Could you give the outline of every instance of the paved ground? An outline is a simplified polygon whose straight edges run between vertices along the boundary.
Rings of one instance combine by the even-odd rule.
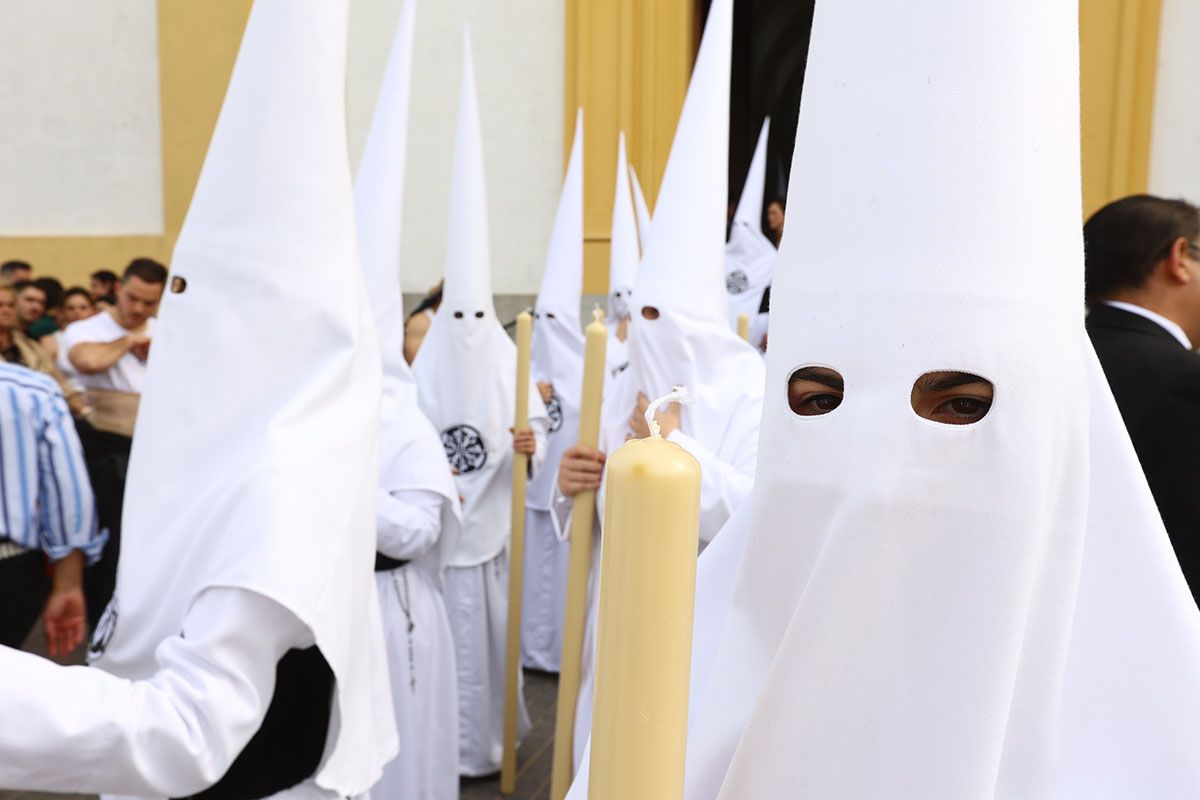
[[[517,794],[509,796],[510,800],[548,800],[549,793],[557,683],[556,676],[543,673],[526,671],[525,676],[525,695],[528,709],[534,728],[518,752],[518,779]],[[461,793],[462,800],[488,800],[505,797],[499,793],[497,776],[485,779],[464,780]],[[0,789],[0,800],[96,800],[85,796],[11,792]],[[26,644],[26,648],[35,652],[45,653],[40,626]],[[63,663],[81,663],[83,647]],[[373,800],[404,800],[399,798],[373,798]]]

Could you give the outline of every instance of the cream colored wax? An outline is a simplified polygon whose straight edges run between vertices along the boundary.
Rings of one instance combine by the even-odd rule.
[[[560,672],[558,688],[550,800],[562,800],[569,788],[573,775],[573,738],[576,704],[580,682],[582,650],[586,618],[586,601],[593,546],[592,533],[595,515],[595,491],[579,492],[574,498],[570,528],[570,545]],[[597,447],[604,380],[607,334],[602,312],[598,308],[593,312],[594,320],[587,326],[580,414],[579,443],[593,448]]]
[[[678,800],[683,791],[700,492],[700,466],[683,448],[656,436],[627,442],[608,458],[601,565],[595,696],[588,800]]]

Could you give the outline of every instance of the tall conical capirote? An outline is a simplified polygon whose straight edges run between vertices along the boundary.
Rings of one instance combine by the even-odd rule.
[[[381,699],[389,696],[377,601],[370,579],[374,550],[380,357],[358,260],[344,112],[347,2],[257,0],[251,11],[221,113],[172,260],[172,288],[161,305],[130,461],[122,545],[123,567],[106,624],[112,638],[99,641],[94,666],[131,679],[145,679],[157,672],[156,649],[165,638],[176,637],[196,596],[213,586],[264,594],[307,625],[335,677],[334,727],[315,780],[318,786],[343,796],[367,792],[396,748],[395,724]]]
[[[618,153],[612,214],[610,260],[608,317],[611,324],[615,324],[630,315],[629,304],[640,258],[638,228],[631,189],[631,174],[628,167],[624,131],[618,137]]]
[[[470,37],[465,31],[459,107],[453,154],[443,299],[413,363],[421,407],[439,432],[463,502],[462,534],[448,562],[450,566],[474,566],[489,561],[503,551],[510,531],[510,468],[512,453],[510,429],[514,418],[516,348],[497,319],[492,299],[483,146]]]
[[[364,276],[381,344],[383,385],[380,443],[380,488],[388,492],[426,490],[444,497],[446,510],[436,549],[443,562],[454,549],[458,534],[458,496],[440,439],[420,408],[415,378],[403,356],[404,320],[399,270],[410,90],[417,0],[407,0],[399,19],[354,187],[359,239]]]
[[[582,384],[584,340],[580,323],[580,312],[583,277],[583,212],[584,208],[583,113],[581,108],[577,114],[574,137],[551,238],[540,290],[535,303],[531,353],[531,375],[535,382],[551,384],[552,393],[546,407],[551,421],[545,462],[528,484],[527,507],[548,510],[556,481],[558,463],[566,448],[576,443]]]
[[[843,798],[1192,797],[1199,786],[1200,621],[1084,330],[1080,184],[1078,18],[1073,4],[925,0],[900,6],[850,0],[817,4],[790,183],[789,228],[775,271],[766,394],[754,495],[701,559],[694,675],[698,676],[689,743],[688,800],[774,797]],[[838,373],[843,388],[814,386],[809,367]]]

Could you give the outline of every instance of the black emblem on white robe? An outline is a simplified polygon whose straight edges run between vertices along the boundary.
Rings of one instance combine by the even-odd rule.
[[[111,642],[114,634],[118,619],[118,615],[116,597],[114,596],[110,601],[97,624],[88,648],[87,657],[88,662],[98,659],[105,651]]]
[[[466,424],[453,426],[441,432],[440,436],[448,460],[452,468],[460,475],[465,475],[483,468],[487,460],[487,446],[480,432],[472,426]]]
[[[561,429],[563,422],[563,413],[560,399],[556,394],[552,394],[550,400],[545,404],[550,423],[549,429],[549,433],[553,433]]]
[[[739,295],[747,291],[749,287],[749,281],[748,277],[744,271],[740,269],[736,269],[726,275],[726,286],[728,294]]]

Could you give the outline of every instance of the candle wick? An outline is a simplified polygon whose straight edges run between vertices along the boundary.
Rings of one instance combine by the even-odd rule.
[[[598,303],[595,303],[593,310],[593,318],[594,322],[603,322],[605,317],[604,311],[600,307]]]
[[[655,416],[659,408],[670,403],[678,403],[683,406],[692,403],[692,398],[686,386],[679,385],[674,387],[673,391],[651,402],[647,408],[644,416],[650,431],[651,438],[661,438],[661,428]]]

